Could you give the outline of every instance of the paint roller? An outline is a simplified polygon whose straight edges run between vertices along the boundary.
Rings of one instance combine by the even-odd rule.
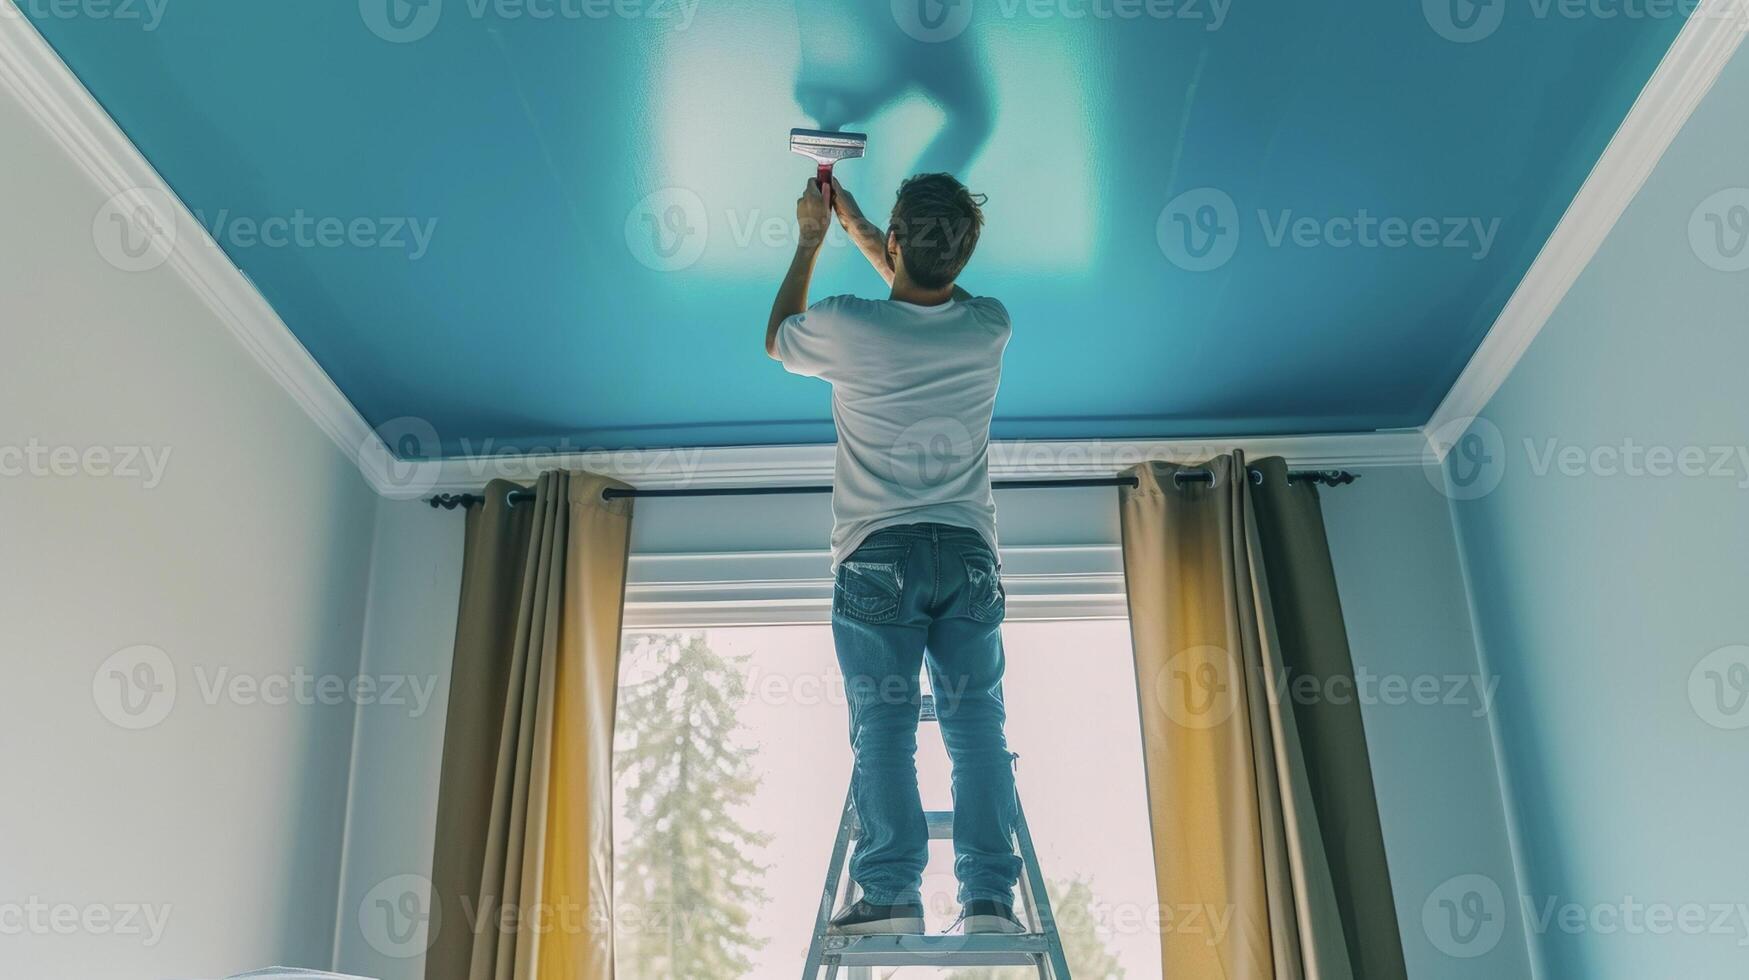
[[[867,135],[861,133],[835,132],[795,128],[790,131],[790,151],[813,159],[818,165],[817,177],[828,213],[832,212],[832,174],[834,165],[841,160],[863,157],[867,142]]]

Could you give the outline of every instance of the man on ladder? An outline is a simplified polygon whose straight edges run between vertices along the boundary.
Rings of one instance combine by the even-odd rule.
[[[817,180],[810,180],[797,205],[801,243],[767,322],[766,351],[790,372],[829,381],[838,437],[833,496],[834,640],[849,699],[854,769],[839,850],[853,824],[857,843],[849,874],[862,895],[830,918],[830,930],[816,929],[810,976],[827,930],[835,937],[920,936],[925,930],[920,888],[932,828],[952,834],[959,885],[961,949],[983,945],[975,937],[1029,933],[1014,912],[1014,888],[1023,866],[1013,847],[1018,811],[1012,764],[1004,737],[1003,652],[1000,630],[1004,609],[987,454],[991,418],[1011,321],[997,300],[973,296],[955,284],[980,238],[983,201],[948,174],[924,174],[903,182],[885,233],[865,220],[853,196],[831,179],[833,209],[853,241],[892,289],[885,301],[836,296],[808,307],[808,286],[831,216]],[[953,810],[947,827],[921,809],[914,755],[922,700],[919,674],[929,669],[935,711],[952,763]],[[1056,944],[1046,908],[1040,930]],[[826,957],[833,974],[842,960]]]

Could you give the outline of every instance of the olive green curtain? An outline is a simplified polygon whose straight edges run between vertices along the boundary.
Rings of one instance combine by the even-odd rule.
[[[508,504],[514,484],[496,480],[468,513],[462,586],[440,781],[427,980],[609,980],[613,977],[611,771],[612,730],[631,514],[630,499],[603,500],[602,489],[624,485],[599,476],[554,472],[539,477],[532,503]]]
[[[1204,980],[1401,980],[1405,968],[1359,708],[1352,700],[1289,698],[1298,676],[1352,678],[1353,671],[1315,485],[1288,482],[1285,465],[1275,458],[1254,464],[1262,480],[1254,484],[1243,456],[1234,453],[1191,468],[1157,461],[1134,469],[1139,485],[1120,494],[1124,556],[1137,674],[1158,894],[1168,923],[1162,936],[1163,976]],[[1184,470],[1209,470],[1213,483],[1176,479]]]

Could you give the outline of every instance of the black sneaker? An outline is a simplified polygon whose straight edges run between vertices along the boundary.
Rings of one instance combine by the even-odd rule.
[[[874,905],[865,900],[861,900],[840,912],[830,920],[830,932],[843,935],[902,934],[921,935],[925,931],[923,907],[921,903],[894,905]]]
[[[1011,906],[998,900],[971,900],[963,906],[960,918],[964,934],[1023,934],[1028,931],[1017,918]]]

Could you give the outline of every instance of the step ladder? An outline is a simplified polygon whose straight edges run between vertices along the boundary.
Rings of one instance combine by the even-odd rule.
[[[885,935],[849,936],[830,933],[829,924],[840,892],[844,907],[856,902],[859,892],[847,871],[851,845],[860,835],[860,825],[851,794],[847,794],[826,877],[802,980],[820,980],[822,968],[825,980],[835,980],[843,968],[846,980],[874,980],[876,967],[928,966],[948,968],[1006,966],[1032,967],[1043,980],[1072,980],[1024,812],[1017,797],[1014,841],[1024,866],[1019,884],[1027,933],[1011,935]],[[952,839],[952,811],[925,811],[929,839]],[[937,721],[933,695],[922,696],[920,721]]]

